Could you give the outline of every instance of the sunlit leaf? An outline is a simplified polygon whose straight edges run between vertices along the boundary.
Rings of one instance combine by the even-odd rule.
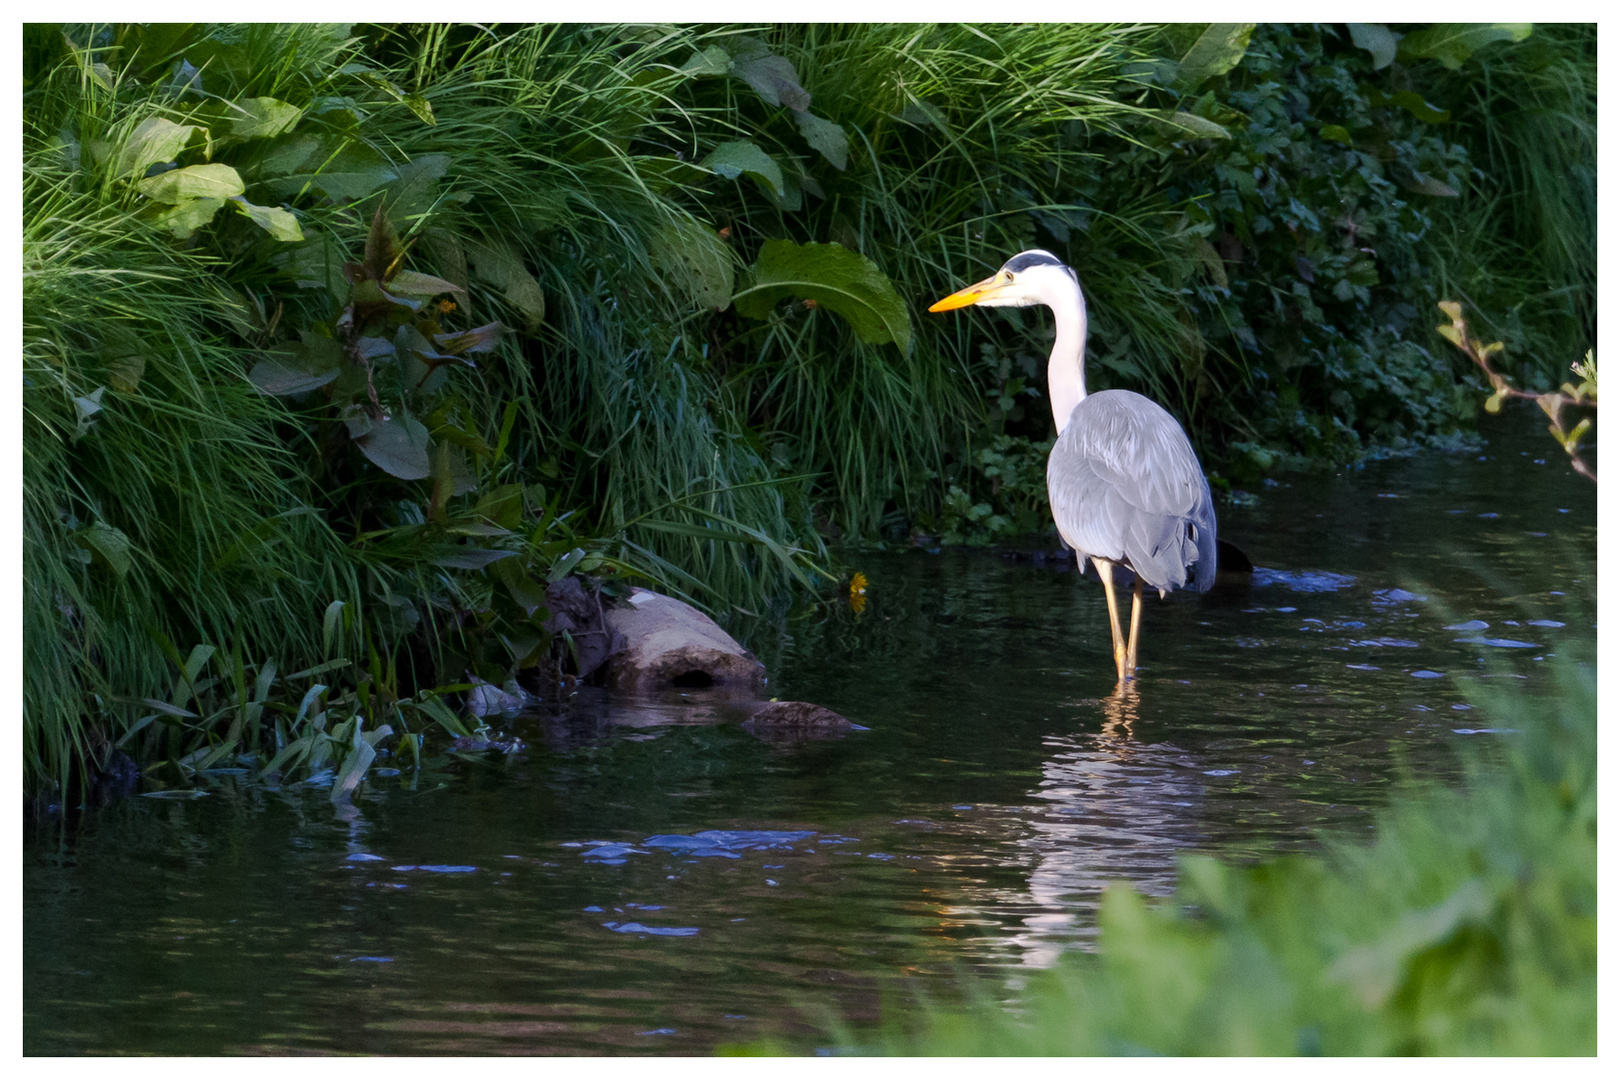
[[[134,173],[144,173],[150,165],[173,161],[190,142],[193,134],[201,129],[194,125],[181,125],[160,117],[152,117],[139,124],[118,151],[110,169],[112,176],[121,177]]]
[[[280,135],[292,129],[303,115],[303,109],[269,96],[238,100],[232,103],[228,113],[227,127],[230,135],[237,139],[265,138]]]
[[[387,291],[400,295],[423,296],[433,296],[445,293],[455,293],[465,295],[465,290],[456,284],[434,276],[409,270],[403,270],[398,272],[387,284]]]
[[[296,242],[305,239],[297,218],[290,212],[280,208],[259,206],[248,202],[239,196],[231,200],[241,214],[247,217],[276,240],[284,242]]]
[[[1450,70],[1456,70],[1478,50],[1498,41],[1517,42],[1525,40],[1532,32],[1532,23],[1457,23],[1438,25],[1406,34],[1399,40],[1398,53],[1404,59],[1433,58]]]
[[[188,200],[201,198],[222,199],[242,194],[245,189],[243,182],[234,168],[222,164],[204,164],[173,170],[138,181],[135,186],[139,193],[158,202],[178,205]]]
[[[810,301],[847,319],[859,339],[871,343],[893,342],[904,352],[910,351],[911,331],[906,307],[887,277],[865,256],[833,243],[800,245],[787,240],[767,240],[752,271],[750,283],[732,298],[739,313],[752,318],[767,318],[780,300],[791,297]]]
[[[1212,23],[1207,27],[1179,61],[1174,87],[1185,93],[1191,92],[1208,79],[1228,72],[1241,61],[1246,52],[1254,24],[1242,23]]]
[[[169,231],[177,240],[189,239],[196,230],[209,223],[228,200],[224,198],[197,198],[183,201],[176,205],[167,207],[151,219],[154,224]]]

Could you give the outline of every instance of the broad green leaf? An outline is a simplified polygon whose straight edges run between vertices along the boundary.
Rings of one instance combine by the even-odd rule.
[[[121,578],[126,576],[131,566],[130,541],[122,531],[101,521],[97,521],[88,527],[74,534],[81,546],[97,555]]]
[[[452,160],[449,154],[435,153],[422,155],[398,166],[396,171],[399,178],[388,185],[388,212],[397,224],[404,226],[410,218],[427,212],[433,205],[437,196],[438,181],[444,177]]]
[[[1339,125],[1325,124],[1319,129],[1319,133],[1322,138],[1342,143],[1346,145],[1352,145],[1352,139],[1347,129]]]
[[[400,100],[415,116],[429,126],[436,126],[436,121],[431,104],[426,98],[420,95],[403,95]]]
[[[294,127],[302,115],[302,110],[298,107],[271,97],[259,97],[233,102],[227,114],[227,123],[230,136],[237,139],[245,139],[272,137],[286,133]]]
[[[331,802],[340,805],[349,801],[353,793],[376,757],[376,751],[372,744],[361,738],[357,729],[354,744],[346,756],[334,780],[329,796]]]
[[[158,202],[178,205],[188,200],[202,198],[221,199],[242,194],[245,190],[243,182],[233,167],[220,164],[204,164],[174,170],[138,181],[135,186],[139,193]]]
[[[393,294],[430,297],[446,293],[454,293],[465,295],[465,290],[451,282],[431,275],[406,270],[398,272],[387,284],[387,290]]]
[[[323,652],[330,654],[336,636],[342,628],[343,614],[346,607],[346,602],[339,600],[334,600],[326,609],[323,615]]]
[[[362,433],[355,435],[357,424],[350,422],[350,431],[356,445],[367,458],[384,471],[398,478],[408,480],[424,479],[431,474],[430,439],[427,429],[413,417],[402,413],[367,422]]]
[[[231,200],[241,214],[247,217],[276,240],[284,242],[294,242],[303,241],[304,237],[301,227],[295,215],[285,209],[255,205],[240,197],[236,197]]]
[[[1349,23],[1348,28],[1354,45],[1372,54],[1374,70],[1382,70],[1395,60],[1401,35],[1393,32],[1383,24]]]
[[[1520,42],[1530,36],[1533,25],[1529,23],[1459,23],[1438,25],[1407,34],[1399,41],[1398,52],[1402,59],[1432,58],[1448,69],[1457,70],[1476,51],[1498,41]]]
[[[437,390],[448,379],[443,364],[453,361],[459,362],[459,358],[442,353],[417,330],[414,324],[407,322],[396,331],[394,342],[399,364],[402,383],[409,392]]]
[[[1227,139],[1230,135],[1226,128],[1215,122],[1185,111],[1165,111],[1152,114],[1152,118],[1162,131],[1175,139],[1194,138]]]
[[[733,56],[731,72],[749,84],[765,103],[773,106],[786,105],[791,109],[803,110],[809,107],[811,96],[800,84],[796,70],[791,62],[785,58],[771,53],[764,43],[750,37],[736,37],[731,39]]]
[[[814,115],[806,110],[794,113],[801,134],[813,149],[818,150],[837,170],[846,170],[848,159],[848,136],[842,126],[834,122]]]
[[[189,239],[196,230],[209,223],[225,204],[228,199],[206,197],[186,200],[174,206],[167,207],[151,219],[156,226],[168,230],[177,240]]]
[[[249,172],[261,177],[277,177],[316,168],[336,149],[320,137],[310,133],[298,133],[280,137],[254,151],[253,159],[258,165]]]
[[[1374,106],[1396,106],[1404,109],[1423,122],[1431,124],[1442,123],[1450,119],[1450,111],[1439,109],[1429,103],[1418,93],[1411,91],[1398,91],[1387,94],[1376,87],[1369,87],[1366,92],[1369,103]]]
[[[767,240],[752,271],[750,284],[732,298],[740,315],[766,319],[779,301],[791,297],[811,301],[847,319],[858,338],[869,343],[893,342],[904,352],[910,351],[911,331],[907,309],[888,278],[866,257],[834,243],[800,245],[788,240]]]
[[[1399,185],[1407,190],[1428,195],[1442,197],[1457,197],[1459,193],[1456,189],[1421,172],[1413,170],[1408,173],[1398,173],[1394,175]]]
[[[455,545],[437,545],[429,551],[429,562],[441,567],[474,570],[479,570],[497,561],[515,555],[512,551],[479,548]]]
[[[152,117],[139,124],[119,150],[111,168],[112,176],[123,177],[133,173],[143,174],[150,165],[173,161],[190,142],[193,134],[201,129],[194,125],[181,125],[160,117]]]
[[[649,248],[653,265],[667,284],[701,308],[722,309],[729,304],[735,285],[735,274],[731,250],[713,230],[696,221],[684,219],[659,227],[650,238]]]
[[[702,161],[702,166],[725,178],[734,179],[746,173],[754,177],[771,192],[779,196],[785,194],[781,167],[753,142],[739,140],[721,144]]]
[[[332,339],[306,330],[302,336],[302,342],[296,352],[284,351],[265,355],[249,373],[249,380],[264,394],[274,396],[303,394],[332,382],[341,372],[346,359],[342,346]]]
[[[1242,23],[1212,23],[1202,33],[1179,62],[1174,86],[1185,94],[1191,92],[1208,79],[1227,73],[1241,61],[1247,49],[1254,24]]]
[[[292,199],[309,190],[333,200],[361,199],[399,178],[399,173],[372,149],[352,142],[334,156],[321,143],[295,171],[264,181],[264,186],[278,198]]]
[[[523,489],[521,484],[505,484],[482,495],[474,506],[473,513],[504,531],[508,531],[521,527],[523,508]]]
[[[498,344],[502,333],[506,328],[497,321],[479,327],[454,333],[436,334],[433,339],[442,352],[459,357],[469,353],[480,353],[492,351]]]
[[[694,51],[693,55],[681,66],[680,73],[690,77],[715,76],[728,74],[731,68],[731,57],[725,49],[718,45],[712,45],[700,52]]]
[[[546,309],[544,293],[535,277],[527,270],[520,252],[509,242],[502,239],[469,242],[466,249],[467,260],[473,274],[500,291],[501,295],[524,317],[526,330],[533,332],[543,321]]]

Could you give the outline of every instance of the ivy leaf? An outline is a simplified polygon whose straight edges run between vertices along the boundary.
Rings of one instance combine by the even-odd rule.
[[[279,208],[259,206],[248,202],[239,196],[231,200],[242,215],[247,217],[276,240],[284,242],[298,242],[305,239],[297,218],[289,211]]]
[[[204,164],[173,170],[138,181],[135,186],[139,193],[157,202],[179,205],[187,200],[203,198],[223,199],[242,194],[246,188],[235,169],[223,164]]]
[[[750,318],[767,318],[780,300],[791,297],[811,301],[847,319],[859,339],[869,343],[893,342],[904,352],[910,351],[911,331],[907,309],[890,281],[871,260],[836,243],[797,244],[787,240],[767,240],[751,273],[751,283],[732,298],[739,313]]]
[[[1203,32],[1179,62],[1174,87],[1184,93],[1191,92],[1208,79],[1227,73],[1244,58],[1255,23],[1212,23]]]
[[[404,480],[424,479],[431,474],[430,437],[426,428],[412,416],[400,414],[372,421],[356,406],[345,419],[355,444],[367,458],[385,472]]]
[[[1487,45],[1500,41],[1520,42],[1530,36],[1533,25],[1529,23],[1461,23],[1457,24],[1441,24],[1407,34],[1400,40],[1398,48],[1399,56],[1404,59],[1430,58],[1436,60],[1449,70],[1457,70],[1475,52]]]
[[[1401,35],[1395,33],[1382,24],[1348,23],[1348,28],[1354,45],[1372,54],[1374,70],[1382,70],[1395,60]]]
[[[813,149],[817,150],[838,170],[845,171],[848,159],[848,135],[840,124],[814,115],[806,110],[794,113],[801,134]]]
[[[291,130],[303,115],[303,109],[271,97],[258,97],[235,102],[231,107],[227,124],[230,137],[241,140],[272,137],[283,134]]]
[[[752,176],[769,192],[779,197],[785,194],[782,171],[778,164],[755,143],[744,139],[721,144],[701,162],[702,166],[725,178],[734,179],[746,173]]]
[[[160,117],[153,117],[142,122],[131,134],[120,149],[112,164],[112,176],[121,177],[134,173],[144,173],[151,165],[173,161],[189,143],[193,134],[202,129],[193,125],[181,125]]]

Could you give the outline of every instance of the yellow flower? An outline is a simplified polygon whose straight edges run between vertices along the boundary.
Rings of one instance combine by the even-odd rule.
[[[867,602],[866,592],[868,581],[864,574],[857,572],[852,577],[849,589],[849,600],[852,610],[858,615],[864,612]]]

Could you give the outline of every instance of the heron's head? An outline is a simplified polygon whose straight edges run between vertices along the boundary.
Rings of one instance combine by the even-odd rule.
[[[968,306],[1029,306],[1041,304],[1057,308],[1065,297],[1071,297],[1078,288],[1078,282],[1073,270],[1049,252],[1037,249],[1022,252],[1012,257],[991,277],[945,297],[931,306],[928,311],[935,313]]]

